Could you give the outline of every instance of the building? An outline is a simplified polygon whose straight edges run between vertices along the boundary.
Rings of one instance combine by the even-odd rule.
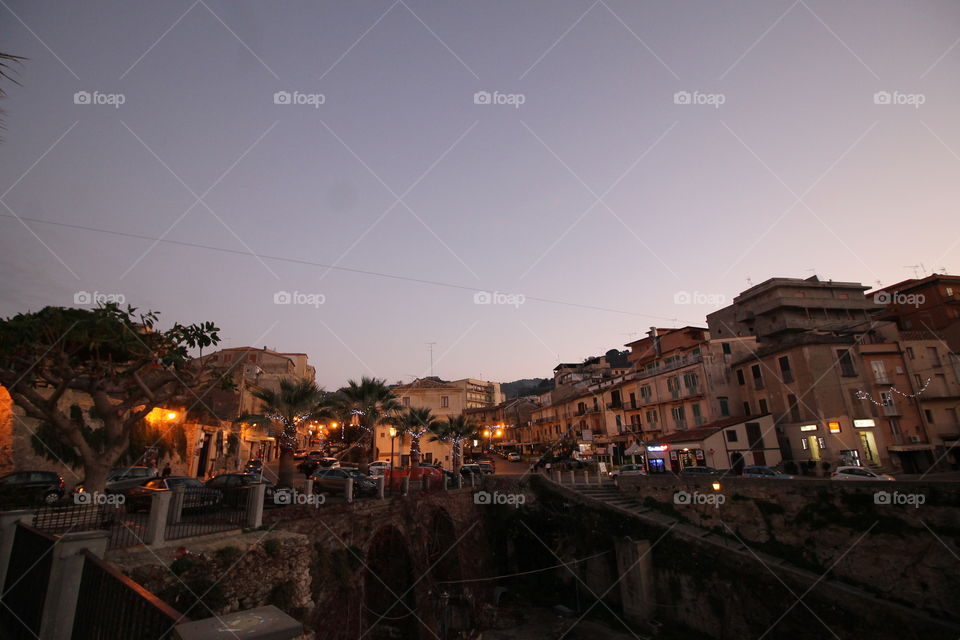
[[[411,383],[395,385],[390,387],[403,408],[414,408],[429,409],[435,418],[442,420],[449,417],[458,416],[469,410],[492,408],[502,401],[500,383],[467,378],[454,381],[446,381],[434,376],[414,379]],[[409,437],[391,437],[389,425],[381,425],[376,428],[375,459],[390,461],[392,454],[394,463],[400,466],[408,465],[411,441]],[[451,444],[431,440],[430,434],[426,434],[420,440],[421,462],[436,462],[448,468],[453,464]]]
[[[885,307],[884,318],[894,320],[901,331],[933,331],[942,337],[952,353],[960,353],[960,276],[940,274],[934,274],[924,278],[907,280],[872,292],[870,296],[874,303]]]
[[[722,470],[742,468],[747,465],[762,465],[775,466],[781,462],[780,449],[776,435],[773,417],[769,414],[753,416],[728,417],[694,428],[674,432],[649,442],[645,445],[648,473],[678,473],[685,468],[693,466],[707,466]]]
[[[893,323],[881,320],[881,309],[863,294],[867,288],[859,283],[773,278],[736,296],[732,305],[708,315],[708,328],[719,339],[749,336],[757,338],[757,351],[732,363],[745,414],[773,413],[784,459],[822,465],[862,465],[910,473],[924,470],[936,461],[935,446],[927,435],[918,398],[917,378],[905,356],[907,351]]]

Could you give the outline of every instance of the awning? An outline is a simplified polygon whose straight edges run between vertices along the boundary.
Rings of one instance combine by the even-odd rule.
[[[930,444],[916,444],[914,445],[892,445],[888,446],[888,450],[892,452],[901,452],[924,451],[929,451],[934,449],[934,446]]]
[[[640,446],[635,442],[624,451],[624,455],[631,455],[629,456],[638,455],[644,453],[644,448]]]

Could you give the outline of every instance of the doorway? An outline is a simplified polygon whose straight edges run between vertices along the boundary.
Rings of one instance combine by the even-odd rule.
[[[203,440],[197,466],[196,475],[199,478],[204,478],[206,474],[206,470],[210,451],[211,433],[203,433]]]
[[[860,440],[861,446],[864,456],[864,458],[869,465],[879,465],[879,460],[877,454],[875,441],[873,432],[860,432],[858,435]]]

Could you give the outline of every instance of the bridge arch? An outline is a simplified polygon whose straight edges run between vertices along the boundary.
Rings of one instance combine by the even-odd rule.
[[[367,551],[363,582],[364,586],[365,622],[371,640],[384,640],[396,638],[420,638],[419,621],[415,612],[417,607],[413,571],[414,566],[406,539],[396,527],[389,525],[381,528],[373,535]]]

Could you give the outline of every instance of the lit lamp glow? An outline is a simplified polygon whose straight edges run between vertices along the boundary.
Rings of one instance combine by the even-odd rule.
[[[721,485],[720,482],[713,482],[712,485],[712,487],[714,491],[718,491],[721,489]]]

